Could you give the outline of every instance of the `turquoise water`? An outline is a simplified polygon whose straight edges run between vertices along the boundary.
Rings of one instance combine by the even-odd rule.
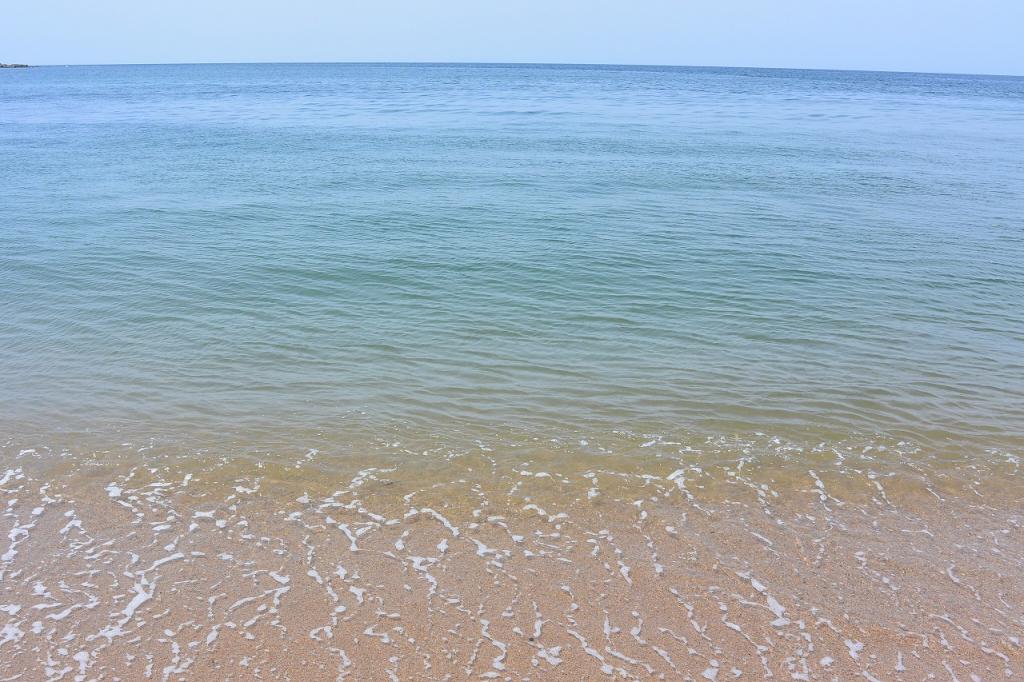
[[[0,72],[0,430],[9,439],[70,432],[161,434],[338,434],[354,423],[371,432],[399,428],[433,434],[510,430],[522,434],[668,433],[769,435],[811,441],[878,435],[938,448],[1019,448],[1024,430],[1024,78],[736,69],[426,65],[179,65],[34,68]]]

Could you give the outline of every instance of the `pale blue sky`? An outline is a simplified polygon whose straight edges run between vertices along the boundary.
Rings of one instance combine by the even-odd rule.
[[[89,0],[9,0],[0,11],[0,60],[41,64],[230,61],[486,61],[667,64],[864,69],[1024,74],[1024,0],[505,0],[382,0],[359,2],[336,0]]]

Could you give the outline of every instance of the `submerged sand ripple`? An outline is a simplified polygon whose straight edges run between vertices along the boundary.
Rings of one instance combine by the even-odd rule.
[[[68,453],[22,450],[7,452],[0,475],[0,552],[0,674],[5,679],[592,679],[601,677],[717,680],[777,677],[784,679],[1002,679],[1024,672],[1024,521],[1016,460],[982,471],[973,466],[892,469],[863,452],[815,462],[815,468],[742,460],[699,465],[683,452],[634,462],[598,457],[501,457],[483,447],[453,456],[430,456],[403,464],[370,459],[323,467],[321,452],[300,453],[284,464],[237,457],[87,458]]]

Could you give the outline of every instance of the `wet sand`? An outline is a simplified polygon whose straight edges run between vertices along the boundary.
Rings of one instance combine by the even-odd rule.
[[[0,552],[0,675],[5,679],[285,679],[763,679],[1007,679],[1024,673],[1024,519],[1018,461],[1010,457],[927,465],[875,446],[832,448],[798,458],[775,453],[712,459],[655,439],[640,457],[616,457],[579,446],[570,458],[554,447],[499,452],[485,444],[453,452],[337,457],[314,449],[275,459],[179,452],[130,444],[96,455],[13,446],[5,449],[0,473]]]

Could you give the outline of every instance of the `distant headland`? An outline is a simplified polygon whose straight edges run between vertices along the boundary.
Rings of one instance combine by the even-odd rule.
[[[28,64],[24,64],[12,63],[9,64],[5,63],[0,63],[0,68],[28,68],[29,66]]]

